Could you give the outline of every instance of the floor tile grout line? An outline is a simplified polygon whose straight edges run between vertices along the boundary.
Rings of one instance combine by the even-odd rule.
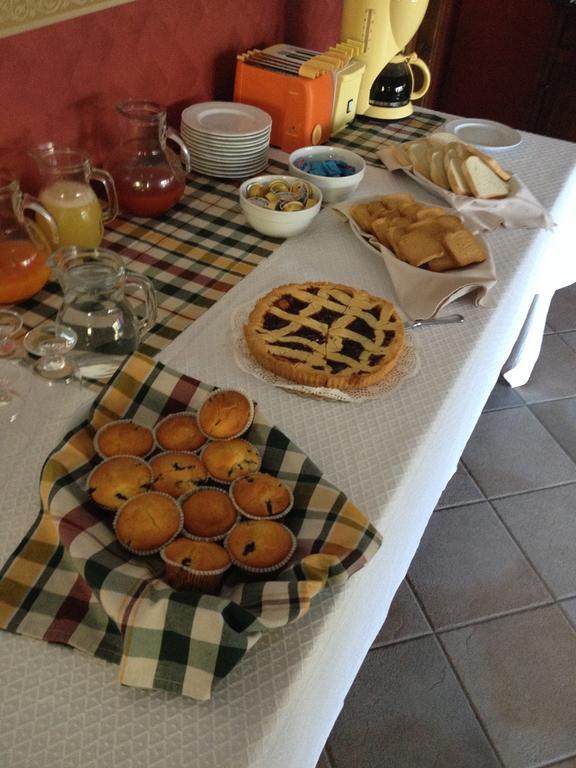
[[[468,691],[464,685],[462,680],[451,661],[438,634],[433,629],[433,636],[437,644],[440,648],[446,662],[452,670],[456,680],[461,689],[480,728],[492,750],[497,760],[503,768],[505,768],[504,762],[494,744],[491,737],[474,704]],[[429,626],[433,628],[433,623],[421,599],[407,574],[406,579],[415,599],[428,622]]]
[[[506,768],[504,761],[491,737],[491,736],[476,707],[463,681],[451,660],[441,640],[441,638],[434,634],[435,639],[443,655],[446,662],[449,666],[453,673],[457,682],[461,689],[480,728],[492,750],[496,759],[502,768]]]
[[[547,582],[520,542],[502,516],[498,511],[497,507],[489,499],[490,506],[501,523],[524,557],[538,577],[540,581],[554,602],[558,602],[559,598],[555,595],[553,593]]]

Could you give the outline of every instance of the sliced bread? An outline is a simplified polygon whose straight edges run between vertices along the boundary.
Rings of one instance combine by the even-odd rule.
[[[448,150],[444,156],[445,168],[451,191],[455,194],[460,195],[470,195],[472,189],[462,171],[462,166],[461,161],[454,150]]]
[[[507,196],[509,191],[507,183],[500,178],[482,159],[475,155],[472,155],[462,162],[462,171],[474,196],[478,198],[485,199],[502,198]]]
[[[445,189],[450,189],[450,187],[446,171],[444,167],[444,157],[443,152],[438,150],[432,153],[430,161],[430,177],[432,182]]]
[[[430,179],[430,164],[429,160],[428,147],[425,141],[415,141],[409,145],[407,152],[412,162],[413,169],[423,175],[425,178]]]

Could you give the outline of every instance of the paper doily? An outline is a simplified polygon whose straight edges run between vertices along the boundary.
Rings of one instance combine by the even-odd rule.
[[[262,367],[250,354],[244,335],[243,328],[254,305],[250,303],[238,308],[232,318],[232,335],[235,360],[240,369],[271,385],[308,397],[341,402],[362,402],[367,400],[380,398],[396,390],[399,386],[419,372],[419,361],[414,333],[405,328],[405,344],[394,369],[380,383],[367,387],[350,391],[343,391],[335,388],[313,387],[298,384],[278,376]]]

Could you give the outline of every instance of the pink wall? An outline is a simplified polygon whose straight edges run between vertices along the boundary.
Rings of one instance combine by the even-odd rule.
[[[0,147],[6,148],[22,178],[29,178],[24,166],[25,149],[49,140],[86,148],[96,163],[102,163],[109,147],[113,145],[117,129],[114,104],[128,97],[151,98],[168,106],[169,122],[177,128],[182,107],[192,103],[213,99],[231,99],[236,53],[253,47],[261,47],[283,41],[319,49],[329,46],[338,40],[341,0],[199,0],[136,0],[136,2],[0,40]]]

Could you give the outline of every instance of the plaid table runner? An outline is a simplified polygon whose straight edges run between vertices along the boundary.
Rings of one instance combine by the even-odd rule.
[[[375,554],[381,542],[378,532],[342,493],[322,477],[322,473],[305,454],[257,410],[254,422],[246,436],[262,453],[262,469],[281,478],[293,489],[295,506],[283,521],[297,536],[298,546],[290,563],[274,581],[230,581],[221,597],[173,590],[161,579],[163,567],[160,557],[132,557],[116,541],[111,524],[112,516],[88,501],[85,480],[98,459],[93,448],[94,431],[113,418],[130,418],[151,426],[163,415],[188,408],[196,410],[214,388],[174,371],[138,353],[130,357],[94,403],[89,419],[69,435],[46,460],[41,479],[42,512],[0,574],[0,629],[71,646],[120,665],[119,680],[129,686],[169,690],[199,699],[209,699],[214,684],[228,674],[263,632],[297,620],[308,610],[312,597],[325,587],[341,584]]]
[[[129,270],[147,276],[153,281],[158,303],[158,319],[141,344],[140,351],[151,356],[157,354],[232,287],[283,243],[283,239],[264,237],[249,227],[237,203],[239,181],[214,179],[195,174],[189,176],[185,195],[180,203],[160,217],[148,219],[120,217],[108,226],[103,245],[122,255]],[[442,117],[416,111],[411,117],[397,122],[387,123],[359,117],[333,139],[332,144],[349,148],[360,154],[371,164],[381,165],[376,152],[383,142],[411,140],[434,130],[444,121]],[[30,300],[19,305],[26,327],[30,328],[55,315],[61,303],[61,292],[56,282],[49,282],[45,288]],[[284,173],[287,166],[271,160],[268,169],[269,173]]]

